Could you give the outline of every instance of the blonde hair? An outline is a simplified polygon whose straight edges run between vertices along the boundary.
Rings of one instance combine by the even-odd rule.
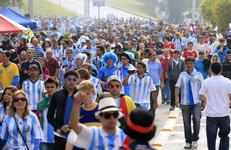
[[[15,115],[16,111],[16,108],[14,106],[15,100],[18,94],[20,94],[25,95],[23,96],[27,99],[26,103],[26,106],[24,112],[22,116],[22,117],[24,120],[26,116],[29,115],[30,111],[29,109],[27,96],[25,92],[21,90],[18,90],[13,93],[12,101],[9,111],[9,116],[11,116],[11,117]]]
[[[89,80],[85,80],[81,82],[78,87],[80,91],[82,89],[85,90],[95,90],[95,85]]]

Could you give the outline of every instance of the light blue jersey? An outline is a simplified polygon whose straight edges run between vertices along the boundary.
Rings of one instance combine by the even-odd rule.
[[[27,143],[27,144],[30,149],[34,149],[34,139],[41,140],[42,140],[43,136],[41,127],[36,115],[32,112],[29,112],[31,113],[27,116],[26,116],[24,120],[20,119],[16,114],[15,116],[15,120],[14,117],[10,116],[7,115],[4,120],[2,126],[0,133],[0,138],[4,140],[6,140],[6,149],[13,150],[11,149],[24,150],[26,149],[26,147],[21,136],[20,135],[17,129],[16,123],[17,123],[20,130],[21,131],[24,138]]]
[[[39,101],[41,101],[46,90],[45,91],[44,81],[39,79],[35,82],[34,83],[32,82],[28,79],[24,81],[22,85],[22,90],[27,93],[29,105],[31,110],[37,110],[37,105]]]

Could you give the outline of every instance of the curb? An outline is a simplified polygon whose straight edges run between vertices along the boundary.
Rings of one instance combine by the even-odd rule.
[[[180,113],[180,109],[178,108],[177,108],[173,111],[171,111],[164,125],[160,131],[159,135],[157,137],[154,141],[152,145],[152,147],[156,148],[157,150],[161,150],[164,145],[165,145],[168,140],[170,134],[173,130],[174,127],[176,123]]]

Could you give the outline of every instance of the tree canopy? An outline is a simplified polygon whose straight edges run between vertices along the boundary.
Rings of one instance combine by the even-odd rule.
[[[200,3],[200,8],[203,16],[205,20],[214,25],[217,25],[219,30],[222,31],[226,30],[228,27],[228,25],[231,21],[231,15],[230,11],[231,5],[231,1],[229,0],[202,0],[201,5]]]

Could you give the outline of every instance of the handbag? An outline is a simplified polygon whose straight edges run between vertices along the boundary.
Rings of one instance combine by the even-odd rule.
[[[18,124],[17,124],[15,116],[14,115],[15,125],[16,123],[17,130],[22,138],[25,145],[27,149],[28,150],[30,150],[27,144],[25,139],[22,134],[21,130],[19,128]]]

